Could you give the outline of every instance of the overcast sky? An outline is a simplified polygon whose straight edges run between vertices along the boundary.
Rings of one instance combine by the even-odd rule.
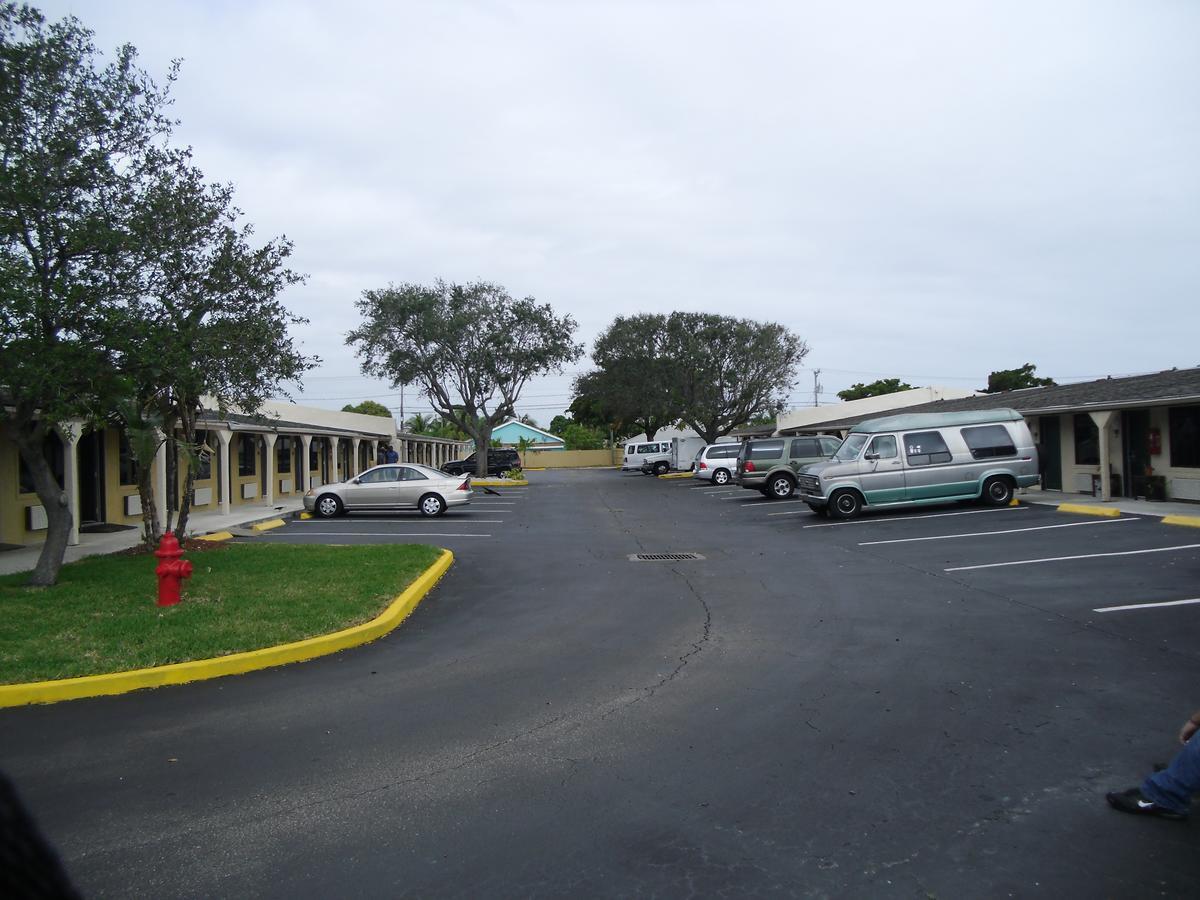
[[[297,402],[333,408],[370,397],[399,410],[400,396],[388,384],[362,378],[343,334],[358,321],[354,303],[362,290],[393,282],[488,279],[574,315],[586,345],[619,313],[701,311],[783,322],[812,348],[791,395],[796,405],[813,403],[813,369],[821,369],[822,403],[852,383],[897,376],[912,384],[980,388],[992,370],[1036,363],[1039,373],[1063,381],[1200,365],[1200,4],[1190,0],[774,2],[316,2],[75,0],[40,4],[51,19],[72,13],[95,30],[102,50],[133,42],[150,72],[162,77],[172,57],[184,61],[175,94],[179,136],[211,179],[235,183],[238,203],[263,237],[285,234],[296,244],[295,267],[310,276],[285,299],[312,323],[297,332],[305,350],[324,359],[293,396]],[[531,384],[518,408],[544,425],[569,402],[570,375]],[[409,388],[405,413],[429,408]]]

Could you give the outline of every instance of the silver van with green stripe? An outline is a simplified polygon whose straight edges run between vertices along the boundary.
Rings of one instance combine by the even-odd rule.
[[[1039,483],[1037,451],[1029,429],[1019,412],[1001,409],[965,412],[898,415],[866,420],[854,426],[830,461],[806,466],[797,476],[796,495],[814,510],[841,519],[853,518],[864,508],[889,508],[976,499],[995,506],[1009,505],[1016,489]]]

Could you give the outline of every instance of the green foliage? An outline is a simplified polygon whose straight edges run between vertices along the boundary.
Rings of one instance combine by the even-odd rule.
[[[562,436],[562,430],[574,422],[569,416],[559,415],[553,418],[550,424],[549,431],[553,434],[560,437]]]
[[[601,449],[607,444],[608,434],[598,429],[575,423],[569,423],[558,436],[564,438],[564,449],[569,450],[590,450]]]
[[[531,416],[527,414],[522,414],[517,420],[518,422],[536,428],[540,428],[536,420]]]
[[[363,401],[356,405],[348,405],[343,406],[342,411],[367,415],[392,418],[392,414],[391,410],[382,404],[369,399]]]
[[[869,384],[857,383],[842,391],[838,392],[837,396],[844,401],[848,401],[860,399],[913,389],[911,385],[901,382],[897,377],[887,379],[880,379]]]
[[[549,304],[539,304],[532,298],[515,299],[497,285],[484,282],[456,284],[439,280],[430,286],[409,283],[365,291],[356,305],[365,322],[347,334],[346,343],[354,348],[365,375],[390,379],[393,384],[416,383],[442,418],[472,438],[479,449],[488,447],[493,427],[514,414],[514,406],[529,379],[560,368],[582,355],[582,347],[571,340],[577,326],[572,316],[557,317]],[[479,455],[479,474],[486,473],[486,456]]]
[[[1052,379],[1047,377],[1039,377],[1035,375],[1036,365],[1028,363],[1017,369],[992,371],[989,375],[988,384],[985,393],[993,393],[1042,386],[1052,386],[1057,383]]]
[[[618,317],[595,341],[592,356],[597,368],[576,378],[573,388],[573,399],[569,408],[572,418],[577,424],[614,432],[621,435],[645,432],[652,438],[656,431],[679,420],[678,411],[672,401],[667,380],[671,372],[666,355],[667,317],[660,315],[643,314],[629,317]]]
[[[535,443],[533,439],[522,435],[517,441],[516,448],[520,456],[523,466],[527,465],[526,453],[531,449]]]

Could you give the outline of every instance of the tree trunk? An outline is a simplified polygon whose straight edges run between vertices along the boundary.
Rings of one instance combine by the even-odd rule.
[[[492,425],[484,424],[479,427],[477,432],[472,435],[476,442],[476,477],[486,478],[488,466],[488,452],[492,430]]]
[[[38,561],[27,582],[31,586],[45,587],[55,585],[62,565],[73,522],[69,498],[61,485],[57,481],[43,452],[43,442],[47,431],[40,424],[32,427],[28,433],[23,428],[16,429],[16,441],[20,455],[33,477],[36,492],[47,515],[47,532]]]

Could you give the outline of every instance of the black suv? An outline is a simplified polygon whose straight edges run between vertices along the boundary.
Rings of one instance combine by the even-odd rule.
[[[512,469],[521,469],[521,464],[518,452],[514,449],[488,449],[487,471],[488,475],[497,475]],[[464,459],[448,461],[440,469],[450,475],[475,474],[477,463],[477,454],[473,453]]]

